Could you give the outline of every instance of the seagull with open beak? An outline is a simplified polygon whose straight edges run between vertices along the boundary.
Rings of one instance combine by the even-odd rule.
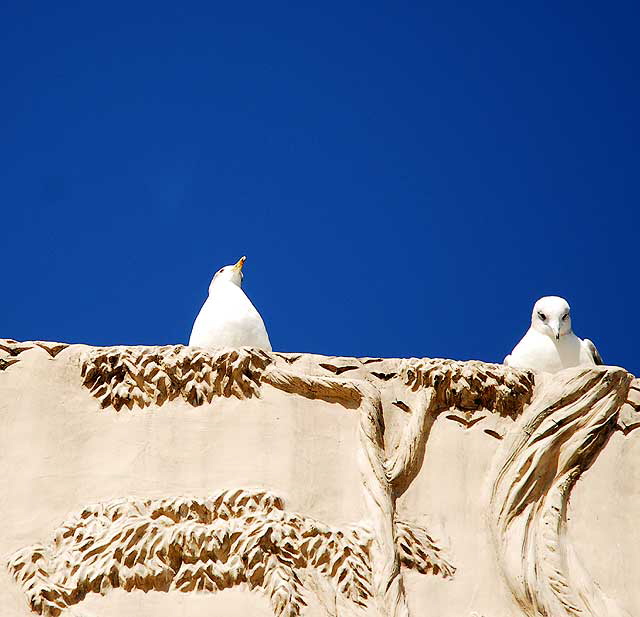
[[[216,272],[209,286],[209,294],[194,323],[188,345],[210,348],[248,346],[271,351],[271,346],[263,319],[242,289],[243,269],[246,257],[242,256],[234,265],[225,266]]]
[[[602,364],[602,360],[594,344],[588,339],[582,340],[573,333],[569,305],[565,299],[557,296],[549,296],[539,299],[534,305],[531,318],[531,326],[522,339],[505,359],[504,364],[518,368],[526,368],[553,373],[569,367]]]

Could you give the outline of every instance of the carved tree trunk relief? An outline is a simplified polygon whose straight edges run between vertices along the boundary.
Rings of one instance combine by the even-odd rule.
[[[503,571],[515,598],[525,614],[532,616],[600,616],[620,614],[612,603],[606,602],[581,568],[573,550],[566,540],[567,508],[572,489],[583,473],[589,468],[606,445],[613,432],[618,429],[618,414],[627,401],[633,377],[621,369],[598,369],[565,371],[542,388],[520,421],[493,487],[491,520],[496,544]]]
[[[388,617],[428,614],[454,615],[443,602],[414,609],[404,580],[406,572],[427,574],[424,585],[442,585],[461,576],[470,596],[465,614],[546,616],[623,614],[591,582],[566,538],[567,508],[572,488],[606,446],[613,431],[630,434],[637,425],[640,390],[632,376],[619,368],[574,369],[536,383],[536,375],[499,365],[427,359],[331,358],[301,354],[276,354],[246,348],[213,352],[180,346],[95,348],[51,343],[20,343],[0,340],[0,400],[11,434],[24,435],[30,420],[20,413],[51,420],[54,433],[67,413],[75,428],[60,434],[72,436],[91,426],[90,443],[99,443],[100,431],[120,435],[122,450],[150,476],[156,496],[116,488],[124,472],[123,486],[145,485],[124,467],[114,476],[92,463],[87,474],[99,474],[104,483],[89,492],[106,497],[98,501],[76,498],[77,508],[49,519],[44,503],[39,532],[19,530],[4,543],[11,582],[26,597],[25,614],[64,615],[99,594],[109,597],[113,589],[162,592],[179,604],[181,595],[210,593],[236,587],[253,590],[268,599],[272,614],[280,616],[375,614]],[[426,526],[398,518],[397,503],[420,475],[433,473],[429,464],[430,436],[437,425],[439,440],[471,439],[478,444],[495,444],[495,475],[484,480],[493,486],[487,512],[489,527],[476,520],[477,532],[495,545],[497,562],[514,604],[476,607],[475,585],[488,584],[467,557],[453,536],[447,550]],[[278,443],[287,429],[311,414],[325,441],[346,465],[344,479],[317,477],[322,486],[294,486],[284,491],[298,504],[315,503],[329,515],[333,508],[321,499],[345,499],[361,510],[360,518],[329,523],[289,506],[290,499],[262,480],[256,487],[235,479],[234,464],[217,452],[235,452],[226,439],[245,409]],[[209,434],[204,465],[217,479],[208,491],[177,493],[161,485],[174,486],[173,472],[157,473],[144,462],[152,459],[178,475],[181,466],[191,468],[205,454],[201,445],[175,451],[153,450],[144,437],[155,426],[166,444],[197,443],[202,430]],[[30,373],[62,381],[60,398],[32,395],[42,403],[25,402],[18,393],[49,386],[24,379]],[[311,470],[327,446],[317,445],[313,432],[292,445],[283,440],[280,449],[299,448]],[[44,470],[48,459],[68,464],[67,452],[54,450],[34,466]],[[27,466],[19,483],[43,486],[43,478]],[[360,487],[339,486],[351,476],[351,460],[360,470]],[[70,438],[70,456],[82,463],[83,440]],[[60,411],[40,417],[36,409],[49,399]],[[22,501],[5,518],[22,522],[19,513],[32,505]],[[419,519],[436,495],[425,495],[413,517]],[[8,494],[22,494],[16,483],[7,477],[2,488]],[[7,462],[20,455],[9,435]],[[472,486],[458,489],[480,501],[481,491]],[[333,444],[327,421],[336,422],[342,409]],[[251,467],[251,457],[238,468]],[[253,465],[269,478],[275,475]],[[137,602],[144,611],[144,595]]]

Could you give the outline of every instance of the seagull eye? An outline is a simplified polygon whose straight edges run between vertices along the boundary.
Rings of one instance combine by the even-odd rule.
[[[541,320],[544,321],[546,320],[546,315],[544,313],[540,312],[538,312],[538,315]]]
[[[567,319],[568,315],[569,314],[564,314],[566,315],[563,315],[562,319],[563,321]]]

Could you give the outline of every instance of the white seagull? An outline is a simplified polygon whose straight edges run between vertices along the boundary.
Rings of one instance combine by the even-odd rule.
[[[603,361],[594,344],[588,339],[580,339],[572,331],[569,303],[564,299],[556,296],[547,296],[538,300],[533,308],[530,328],[513,350],[504,360],[504,364],[517,368],[524,368],[551,373],[555,373],[566,368],[579,366],[602,365]]]
[[[189,345],[209,348],[250,346],[268,351],[272,349],[262,317],[241,288],[243,276],[242,270],[246,257],[242,256],[236,264],[223,267],[215,274],[210,284],[208,297],[195,320],[189,341]]]

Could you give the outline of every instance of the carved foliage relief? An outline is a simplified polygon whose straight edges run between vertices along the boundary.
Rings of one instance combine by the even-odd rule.
[[[337,529],[321,522],[286,510],[282,499],[265,491],[220,491],[206,498],[168,498],[157,500],[124,499],[88,507],[62,524],[47,544],[30,546],[11,556],[9,568],[26,593],[32,610],[41,615],[58,615],[65,609],[78,603],[90,592],[106,594],[113,588],[165,591],[216,591],[243,584],[266,593],[277,616],[297,617],[305,604],[304,595],[309,592],[309,572],[316,571],[342,595],[356,605],[365,606],[372,594],[370,552],[372,540],[370,530],[364,527]],[[396,520],[396,546],[404,567],[449,577],[455,570],[424,528]]]
[[[205,497],[148,500],[128,498],[91,506],[62,524],[47,543],[23,548],[12,556],[8,565],[35,613],[57,616],[92,592],[106,594],[112,588],[191,592],[220,590],[242,584],[267,594],[275,615],[303,615],[307,595],[328,588],[356,611],[368,607],[387,617],[410,615],[401,574],[407,568],[451,578],[456,573],[450,557],[425,528],[397,519],[396,503],[421,470],[433,421],[441,416],[468,429],[489,424],[492,416],[512,419],[513,427],[508,436],[486,427],[485,432],[499,441],[497,474],[493,481],[489,521],[504,577],[521,612],[529,616],[613,615],[582,571],[566,538],[567,506],[574,483],[598,456],[615,430],[627,433],[639,425],[640,387],[630,374],[616,368],[571,369],[537,385],[534,374],[498,365],[430,359],[399,360],[336,358],[270,353],[244,348],[214,352],[181,346],[86,348],[78,377],[103,408],[139,410],[181,398],[196,408],[230,397],[239,399],[260,398],[265,388],[274,388],[291,395],[337,403],[358,417],[358,460],[368,518],[361,525],[338,529],[286,509],[283,500],[267,491],[227,490]],[[391,404],[405,412],[404,425],[396,444],[386,443],[383,393],[392,387],[395,397]],[[38,346],[53,359],[65,346],[4,341],[1,371],[11,371],[23,349]]]

